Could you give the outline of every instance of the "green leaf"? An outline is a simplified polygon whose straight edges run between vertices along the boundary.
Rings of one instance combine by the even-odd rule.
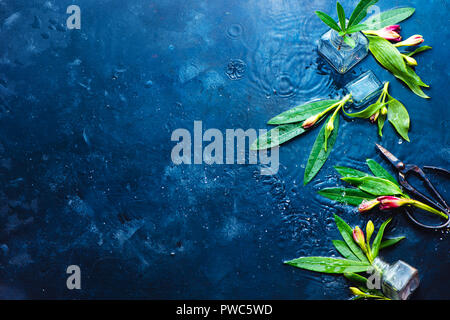
[[[347,245],[353,253],[353,254],[357,256],[360,261],[365,263],[369,263],[367,258],[359,246],[354,242],[353,237],[353,230],[343,219],[336,215],[334,215],[336,225],[344,240]],[[354,271],[357,272],[359,271]]]
[[[415,9],[411,7],[404,7],[402,8],[397,8],[382,12],[378,14],[375,14],[366,19],[364,22],[367,26],[367,30],[371,29],[372,30],[377,30],[388,26],[397,24],[402,21],[410,17],[415,11]]]
[[[394,245],[401,241],[402,240],[406,238],[407,237],[402,236],[401,237],[391,238],[393,239],[388,239],[384,241],[382,241],[379,248],[380,250]]]
[[[382,132],[387,116],[386,114],[380,114],[377,120],[378,130],[378,134],[379,132],[380,137],[382,137]]]
[[[359,285],[363,285],[363,286],[367,287],[367,283],[368,279],[358,274],[354,273],[344,273],[344,277],[353,282]]]
[[[412,52],[404,54],[410,57],[416,54],[429,50],[433,49],[432,48],[431,46],[423,46],[418,48]]]
[[[395,99],[390,97],[388,102],[389,106],[388,113],[388,119],[389,121],[400,135],[404,139],[409,142],[410,142],[408,135],[410,124],[410,118],[408,113],[405,107],[399,101]]]
[[[368,176],[368,174],[364,172],[351,168],[339,166],[334,166],[335,170],[343,177],[361,177]]]
[[[341,29],[338,25],[331,17],[324,13],[320,11],[315,11],[316,15],[326,24],[332,29],[338,32],[342,30]]]
[[[332,240],[332,242],[336,249],[344,258],[352,260],[356,260],[359,261],[359,260],[352,252],[345,242],[341,240]]]
[[[385,179],[369,176],[364,177],[348,177],[340,178],[344,181],[356,186],[361,190],[371,194],[375,196],[392,195],[401,195],[402,193],[401,189],[397,185],[390,181]]]
[[[344,36],[343,38],[344,42],[352,48],[354,48],[356,45],[355,39],[354,41],[350,36]]]
[[[366,35],[369,40],[369,49],[377,60],[387,69],[392,72],[402,72],[406,73],[407,71],[405,62],[398,49],[394,46],[388,41],[380,37],[371,35]]]
[[[349,20],[348,27],[359,24],[362,20],[366,17],[368,8],[378,2],[378,0],[361,0],[356,7],[353,12]]]
[[[319,133],[313,146],[305,169],[304,178],[304,185],[310,182],[319,171],[326,161],[330,154],[335,143],[338,134],[339,120],[339,115],[336,115],[334,122],[334,129],[331,135],[328,140],[327,145],[327,152],[324,148],[325,136],[326,125],[328,121],[323,125]],[[328,119],[332,118],[330,116]]]
[[[287,264],[299,268],[317,272],[338,274],[354,272],[365,272],[372,266],[368,263],[353,260],[343,259],[324,257],[300,257],[300,258],[284,262]]]
[[[353,26],[347,29],[346,32],[348,34],[350,34],[362,31],[363,30],[367,30],[367,26],[364,24],[359,24],[354,26]]]
[[[382,178],[390,181],[396,184],[397,185],[399,185],[397,181],[389,172],[373,159],[367,159],[366,162],[369,168],[376,177]]]
[[[294,123],[304,121],[310,117],[320,113],[324,111],[328,108],[340,101],[338,100],[320,100],[322,101],[317,101],[298,106],[284,112],[276,116],[269,120],[268,124],[274,125]]]
[[[372,247],[372,255],[374,260],[378,255],[382,238],[383,238],[384,232],[385,229],[387,225],[391,220],[391,218],[390,218],[382,224],[373,242]]]
[[[269,149],[275,147],[292,139],[302,134],[306,131],[301,124],[298,123],[294,124],[281,125],[271,130],[264,135],[260,136],[256,141],[254,141],[250,148],[252,150],[262,150]]]
[[[396,77],[401,80],[416,94],[423,98],[429,98],[420,87],[429,87],[420,78],[413,69],[407,66],[399,50],[388,41],[378,36],[366,35],[369,40],[369,49],[379,63]]]
[[[337,3],[337,11],[340,24],[341,28],[341,30],[345,32],[346,30],[346,21],[345,14],[344,10],[342,6],[338,1]]]
[[[410,89],[412,91],[417,95],[428,100],[430,97],[424,93],[421,87],[430,87],[424,83],[423,82],[414,71],[408,66],[406,66],[407,71],[405,72],[400,72],[394,73],[393,71],[393,75],[397,78],[403,81]]]
[[[347,204],[354,206],[359,206],[364,200],[368,201],[374,198],[374,196],[358,189],[344,188],[326,188],[319,191],[318,190],[318,194],[328,199]]]
[[[369,118],[384,106],[386,104],[384,104],[380,102],[374,102],[376,103],[372,104],[365,109],[359,112],[353,113],[348,113],[344,111],[345,114],[350,117],[367,119]]]

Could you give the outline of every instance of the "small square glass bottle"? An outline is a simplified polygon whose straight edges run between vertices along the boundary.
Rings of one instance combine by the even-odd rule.
[[[361,75],[356,79],[347,84],[344,89],[347,94],[352,94],[353,105],[358,108],[368,104],[374,100],[379,97],[383,89],[383,83],[369,70]]]
[[[400,260],[391,266],[377,257],[373,262],[373,264],[377,269],[381,271],[381,288],[384,295],[393,300],[407,300],[414,291],[418,288],[420,281],[417,269]]]
[[[347,72],[368,55],[368,47],[369,43],[367,38],[360,32],[358,32],[348,35],[355,41],[356,45],[354,48],[345,43],[343,37],[339,36],[338,32],[332,29],[323,34],[319,41],[318,50],[319,54],[323,56],[336,71],[342,74]]]

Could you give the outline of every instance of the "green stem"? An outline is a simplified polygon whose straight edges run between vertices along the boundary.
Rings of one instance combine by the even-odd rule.
[[[410,204],[416,207],[427,211],[440,216],[441,217],[445,219],[448,219],[448,215],[442,212],[437,210],[432,207],[425,204],[416,200],[410,200]]]

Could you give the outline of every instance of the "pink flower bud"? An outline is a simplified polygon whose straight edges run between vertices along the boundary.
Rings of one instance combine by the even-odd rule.
[[[353,238],[356,243],[360,246],[363,251],[363,252],[367,252],[367,248],[366,247],[364,234],[361,229],[357,226],[356,226],[353,231]]]
[[[366,212],[371,210],[373,208],[379,204],[379,201],[376,199],[374,199],[369,201],[365,200],[361,203],[358,209],[360,213]]]
[[[423,36],[419,35],[414,35],[409,38],[394,45],[394,46],[398,47],[405,46],[416,46],[424,42],[424,40]]]
[[[398,25],[393,25],[377,30],[371,30],[365,31],[365,33],[379,36],[387,40],[394,41],[401,41],[401,36],[398,32],[400,31],[400,26]]]
[[[410,201],[409,199],[405,199],[392,196],[381,196],[383,197],[378,197],[377,199],[380,203],[380,210],[387,210],[400,207],[411,202]]]
[[[374,122],[378,119],[380,112],[380,111],[378,111],[370,117],[370,121],[373,123],[376,123]]]
[[[385,27],[384,30],[399,32],[401,29],[400,25],[392,25]]]
[[[305,129],[307,129],[311,127],[317,122],[319,118],[319,114],[310,117],[303,122],[302,127]]]

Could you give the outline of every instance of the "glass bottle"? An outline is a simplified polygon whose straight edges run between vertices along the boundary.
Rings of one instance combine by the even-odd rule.
[[[419,285],[420,281],[417,269],[400,260],[394,264],[390,265],[377,257],[373,262],[374,267],[381,272],[381,289],[384,295],[394,300],[407,300],[412,293],[416,290]]]
[[[382,82],[377,78],[373,72],[369,70],[361,75],[357,78],[349,83],[344,87],[346,93],[351,93],[352,95],[353,104],[356,108],[360,108],[368,104],[373,101],[380,96],[384,86]]]
[[[368,49],[369,43],[367,38],[360,32],[354,33],[349,36],[355,41],[356,45],[354,48],[345,43],[343,37],[339,36],[338,32],[332,29],[323,34],[319,41],[318,50],[319,54],[323,56],[336,71],[342,74],[347,72],[368,55]]]

